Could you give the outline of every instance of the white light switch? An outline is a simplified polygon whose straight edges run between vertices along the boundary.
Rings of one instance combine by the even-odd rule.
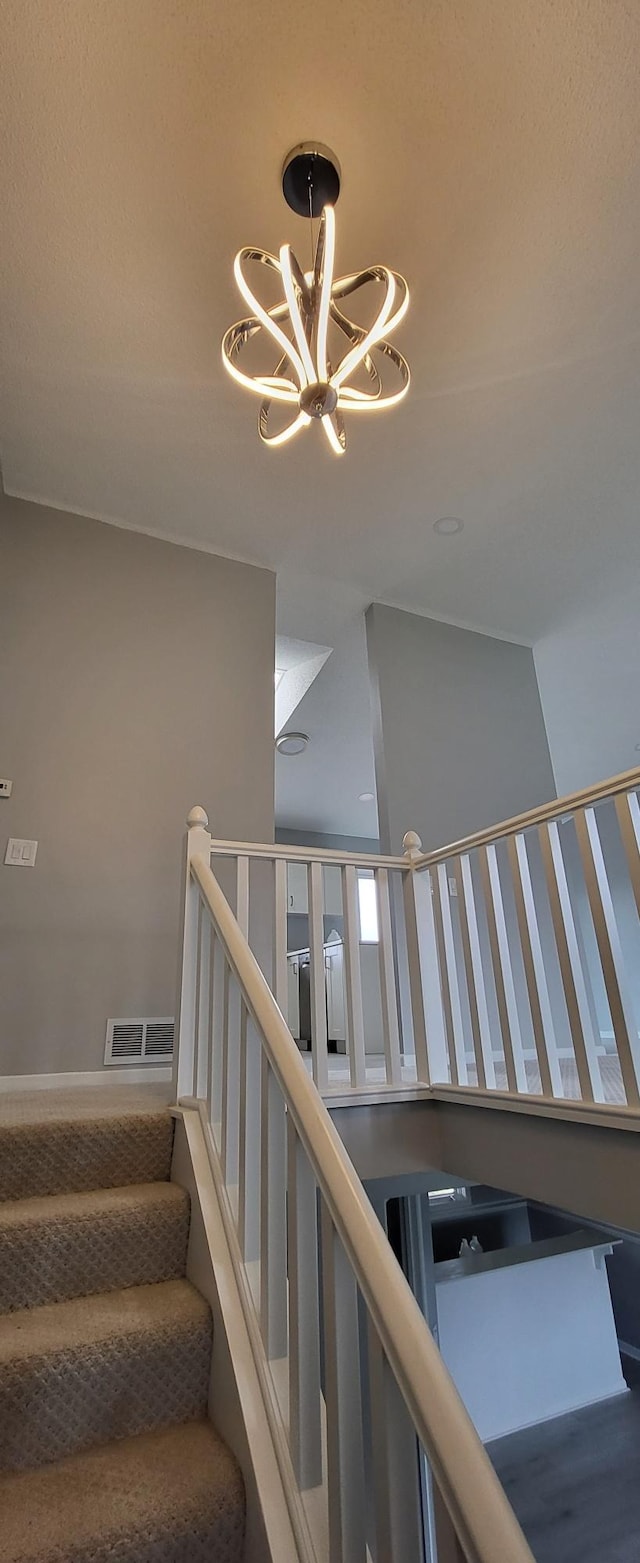
[[[0,778],[0,797],[10,797],[12,790],[12,786],[13,784],[11,780]]]
[[[21,866],[35,866],[38,842],[11,838],[8,842],[4,861],[6,865]]]

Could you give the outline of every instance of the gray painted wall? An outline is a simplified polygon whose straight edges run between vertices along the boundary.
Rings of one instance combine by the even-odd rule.
[[[410,829],[419,831],[425,850],[434,849],[555,797],[554,779],[531,649],[374,603],[366,617],[374,715],[374,737],[381,850],[401,851],[403,834]]]
[[[378,839],[373,838],[308,831],[276,826],[275,837],[277,843],[312,847],[322,850],[335,850],[347,853],[361,853],[362,855],[379,854],[380,846]]]
[[[0,774],[14,780],[12,799],[0,801],[0,858],[10,835],[39,839],[36,869],[0,868],[0,1075],[100,1068],[107,1017],[174,1014],[181,848],[186,812],[195,801],[208,808],[213,834],[245,839],[273,840],[273,693],[275,582],[273,574],[88,520],[5,498],[0,503],[0,606],[2,629],[0,668]]]
[[[638,669],[640,665],[640,582],[634,581],[613,600],[609,597],[584,615],[537,643],[534,654],[558,791],[561,796],[640,765],[640,706],[638,696]]]

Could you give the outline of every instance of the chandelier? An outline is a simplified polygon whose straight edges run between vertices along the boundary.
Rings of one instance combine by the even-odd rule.
[[[277,257],[262,248],[243,247],[234,261],[234,278],[250,313],[227,330],[222,343],[223,364],[233,378],[262,399],[257,422],[260,439],[269,447],[281,446],[318,419],[332,450],[339,456],[347,449],[344,414],[384,409],[402,400],[410,385],[410,370],[404,357],[387,339],[406,314],[410,296],[405,278],[389,268],[378,264],[337,279],[334,274],[336,231],[334,206],[341,186],[338,165],[330,151],[314,143],[299,146],[285,159],[282,190],[291,209],[310,220],[312,239],[312,266],[304,272],[288,244],[283,244]],[[343,304],[370,283],[382,288],[382,298],[373,323],[365,326],[349,318]],[[262,304],[247,280],[247,270],[254,262],[277,275],[279,297],[274,304]],[[275,346],[270,373],[245,369],[248,343]],[[320,217],[317,245],[313,251],[313,220]]]

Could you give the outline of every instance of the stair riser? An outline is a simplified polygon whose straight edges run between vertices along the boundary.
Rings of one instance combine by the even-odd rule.
[[[0,1126],[0,1201],[11,1200],[168,1180],[170,1172],[174,1122],[166,1111],[129,1117],[16,1124]]]
[[[44,1357],[13,1361],[0,1368],[0,1470],[16,1470],[37,1467],[91,1447],[204,1415],[207,1407],[211,1345],[211,1328],[209,1319],[201,1325],[110,1340],[98,1346],[54,1352]]]
[[[82,1219],[33,1223],[0,1233],[0,1314],[117,1289],[178,1278],[185,1273],[189,1220],[188,1198],[180,1204],[102,1215],[93,1221]]]

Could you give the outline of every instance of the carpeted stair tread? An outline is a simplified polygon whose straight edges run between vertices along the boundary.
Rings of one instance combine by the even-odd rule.
[[[0,1204],[0,1313],[54,1303],[81,1296],[177,1278],[184,1274],[189,1222],[189,1200],[186,1191],[171,1183],[156,1182],[119,1188],[8,1201]]]
[[[0,1202],[71,1192],[79,1192],[169,1179],[173,1138],[173,1121],[169,1110],[159,1105],[158,1110],[141,1112],[129,1111],[92,1117],[44,1118],[40,1121],[0,1122]]]
[[[211,1316],[207,1303],[187,1281],[175,1280],[152,1285],[122,1289],[0,1316],[0,1469],[14,1470],[43,1464],[101,1443],[204,1415],[207,1403],[211,1345]]]
[[[110,1444],[35,1471],[0,1477],[0,1558],[5,1563],[241,1563],[243,1555],[244,1499],[242,1481],[237,1465],[208,1422],[199,1422]]]

